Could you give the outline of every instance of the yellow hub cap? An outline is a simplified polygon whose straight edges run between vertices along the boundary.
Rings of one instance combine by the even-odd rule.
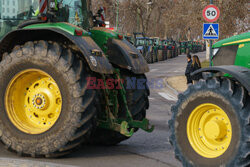
[[[40,70],[34,69],[31,69],[20,72],[11,80],[6,90],[5,97],[5,105],[7,114],[12,123],[20,130],[28,134],[40,134],[45,132],[51,128],[55,124],[59,117],[61,112],[62,104],[62,98],[61,93],[56,83],[50,75]]]
[[[232,136],[232,129],[230,121],[226,113],[218,106],[210,103],[206,103],[198,106],[193,110],[188,119],[187,126],[187,133],[188,139],[193,149],[200,155],[206,158],[215,158],[221,156],[228,148],[230,144]]]

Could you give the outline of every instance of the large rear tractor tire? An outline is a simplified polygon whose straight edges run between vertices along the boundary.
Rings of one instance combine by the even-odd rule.
[[[125,80],[124,87],[125,87],[126,91],[126,97],[128,105],[128,107],[132,115],[134,120],[138,120],[139,121],[143,120],[146,116],[146,111],[149,107],[149,101],[148,97],[150,92],[148,88],[145,84],[145,89],[140,88],[136,86],[136,88],[130,89],[126,89],[127,88],[127,84],[126,80]],[[94,144],[101,145],[107,145],[107,146],[111,145],[115,145],[125,140],[129,139],[130,138],[123,135],[122,135],[118,132],[113,131],[100,128],[98,128],[94,134],[92,136],[90,142]],[[125,79],[128,77],[131,79],[135,78],[138,79],[147,81],[146,80],[146,76],[144,75],[137,75],[127,71],[121,71],[121,75],[123,79]],[[122,119],[126,115],[125,110],[122,99],[119,99],[119,106],[120,104],[119,111],[119,115]],[[103,112],[102,110],[98,111],[99,112]],[[135,133],[137,130],[139,129],[135,129]]]
[[[236,167],[244,167],[250,165],[250,121],[249,123],[250,117],[250,97],[247,91],[238,83],[226,78],[212,78],[205,80],[200,80],[197,84],[189,86],[189,87],[184,93],[179,95],[179,99],[176,105],[172,107],[173,114],[169,124],[172,134],[170,138],[170,142],[174,147],[176,158],[180,160],[184,166],[221,167],[219,166]]]
[[[39,42],[28,42],[22,46],[16,46],[10,54],[5,53],[0,65],[1,72],[0,77],[0,135],[2,143],[10,150],[15,152],[20,155],[36,157],[55,157],[62,156],[69,153],[79,145],[87,140],[90,135],[95,122],[96,110],[94,102],[96,91],[87,89],[87,77],[92,77],[87,66],[68,48],[61,46],[55,42],[37,41]]]
[[[167,49],[164,49],[163,52],[163,60],[167,60],[168,59],[167,55],[168,53]]]
[[[167,59],[171,59],[172,57],[172,52],[173,51],[169,50],[167,52]]]
[[[164,50],[160,50],[159,49],[158,54],[159,61],[163,61],[164,60],[163,51]]]
[[[146,52],[145,55],[145,59],[149,65],[150,64],[153,63],[152,57],[150,53],[151,52]]]
[[[158,62],[159,61],[158,54],[158,50],[153,50],[153,52],[154,62]]]
[[[182,54],[181,51],[180,47],[179,49],[178,47],[178,56]]]

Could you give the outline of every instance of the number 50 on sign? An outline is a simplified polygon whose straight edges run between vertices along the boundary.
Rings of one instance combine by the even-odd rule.
[[[213,22],[217,21],[220,15],[220,12],[218,8],[214,5],[209,5],[205,7],[203,11],[203,16],[205,20],[209,22]]]

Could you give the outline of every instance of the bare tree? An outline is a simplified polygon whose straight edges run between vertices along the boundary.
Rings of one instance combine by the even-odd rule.
[[[162,38],[171,37],[177,40],[187,40],[188,38],[187,34],[190,32],[190,39],[196,39],[201,38],[203,24],[205,21],[202,16],[202,11],[205,6],[209,4],[209,0],[138,0],[119,0],[119,31],[123,33],[132,33],[137,31],[144,32],[148,36],[158,36]],[[214,0],[215,5],[217,5],[221,11],[221,15],[218,21],[220,24],[220,38],[224,38],[232,35],[236,32],[239,33],[249,31],[249,20],[248,0],[232,0],[228,1],[218,0]],[[116,0],[105,0],[101,1],[97,0],[92,0],[93,5],[92,9],[96,9],[100,6],[104,6],[106,9],[107,20],[110,21],[111,26],[115,27],[116,23],[117,7]]]

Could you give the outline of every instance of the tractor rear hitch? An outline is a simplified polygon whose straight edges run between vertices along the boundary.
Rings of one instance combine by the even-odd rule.
[[[117,119],[115,120],[107,121],[103,121],[99,120],[98,123],[98,127],[100,127],[106,129],[112,130],[120,133],[125,136],[130,137],[134,134],[134,132],[135,128],[139,128],[145,131],[150,133],[153,132],[154,128],[154,126],[150,126],[149,121],[148,119],[144,119],[141,121],[134,121],[136,120],[129,121],[121,120]],[[118,121],[118,123],[115,123],[115,121]]]
[[[106,108],[105,115],[103,115],[103,118],[98,120],[98,127],[115,131],[125,136],[130,137],[134,134],[135,128],[139,128],[145,131],[150,133],[154,130],[154,126],[150,126],[149,121],[148,119],[143,119],[142,121],[134,120],[132,115],[128,107],[128,105],[126,97],[126,91],[125,89],[121,78],[119,69],[115,69],[114,72],[114,78],[118,80],[120,85],[121,89],[117,90],[112,90],[104,89],[105,98],[106,104]],[[125,118],[119,118],[118,115],[118,108],[121,107],[121,106],[125,108],[126,116]],[[121,96],[123,104],[119,104],[118,99],[118,95]],[[107,77],[103,75],[102,77],[105,82],[106,78]],[[106,84],[104,81],[104,83],[106,88]]]

